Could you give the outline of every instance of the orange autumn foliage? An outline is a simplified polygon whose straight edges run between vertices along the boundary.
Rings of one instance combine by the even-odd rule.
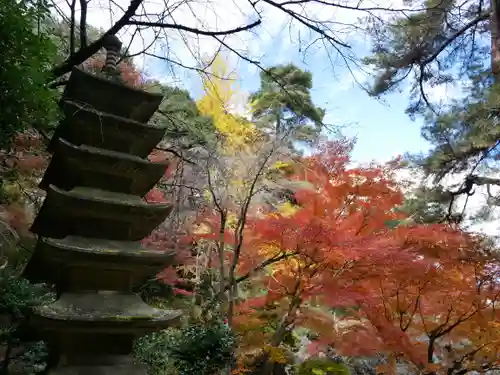
[[[372,298],[366,302],[365,310],[371,322],[375,315],[380,322],[379,335],[387,336],[388,327],[404,334],[413,342],[412,352],[424,358],[420,363],[412,361],[414,365],[435,373],[465,373],[471,371],[485,371],[499,366],[500,350],[500,314],[498,310],[500,292],[498,260],[477,251],[471,251],[468,255],[453,261],[442,260],[435,267],[430,267],[417,277],[411,274],[398,276],[398,278],[380,277],[372,291]]]
[[[317,346],[324,344],[333,345],[344,354],[369,355],[377,352],[398,353],[420,367],[427,363],[426,354],[408,333],[402,331],[384,318],[377,304],[379,282],[382,274],[387,280],[420,279],[423,275],[435,273],[435,263],[454,264],[467,255],[474,242],[470,237],[446,225],[404,225],[405,216],[397,210],[403,200],[403,196],[388,169],[380,167],[350,168],[348,155],[353,145],[349,141],[326,142],[317,153],[298,164],[292,179],[309,182],[310,187],[296,192],[295,196],[298,206],[290,213],[270,213],[257,217],[248,218],[240,257],[236,269],[238,279],[248,281],[244,293],[252,297],[238,300],[233,325],[241,337],[240,355],[254,354],[267,344],[278,348],[283,341],[285,333],[296,327],[308,328],[318,335]],[[215,241],[223,238],[227,246],[235,245],[236,234],[228,227],[221,238],[219,232],[220,224],[216,217],[205,217],[205,224],[211,229],[198,237]],[[337,319],[331,310],[340,308],[351,312],[350,319]],[[234,254],[227,250],[225,261],[231,263]],[[276,329],[264,329],[273,321]]]

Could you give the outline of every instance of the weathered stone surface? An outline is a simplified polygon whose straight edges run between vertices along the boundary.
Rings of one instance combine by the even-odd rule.
[[[164,262],[172,259],[173,251],[164,251],[153,249],[146,249],[139,242],[115,241],[104,239],[96,239],[71,236],[61,239],[41,238],[40,243],[41,247],[36,248],[44,252],[51,251],[50,255],[56,257],[60,256],[64,257],[69,256],[68,261],[72,261],[77,260],[79,256],[97,258],[101,261],[105,261],[107,257],[114,262],[133,262],[133,264],[148,264],[158,262]]]
[[[44,282],[55,284],[63,284],[66,291],[76,291],[88,289],[111,289],[121,291],[131,291],[133,287],[139,286],[147,278],[156,274],[174,262],[175,252],[170,250],[144,249],[139,242],[131,242],[113,241],[69,236],[63,239],[40,238],[38,242],[34,253],[24,272],[24,276],[33,283]]]
[[[182,312],[174,310],[161,310],[146,305],[138,295],[131,293],[132,287],[144,278],[152,276],[172,260],[173,253],[143,249],[138,242],[165,220],[173,208],[168,204],[149,204],[141,198],[164,173],[167,164],[155,165],[145,159],[164,136],[166,129],[145,124],[160,104],[162,96],[128,88],[100,77],[95,76],[74,68],[60,104],[65,116],[49,145],[49,151],[55,154],[41,185],[47,192],[47,197],[31,229],[39,238],[38,245],[25,273],[29,279],[55,283],[58,299],[51,304],[37,308],[30,322],[49,344],[51,364],[62,358],[50,375],[147,375],[143,368],[132,363],[131,354],[135,337],[179,323]]]
[[[74,367],[93,365],[106,367],[112,363],[108,363],[110,356],[123,355],[131,355],[134,337],[180,324],[182,312],[175,310],[161,310],[146,305],[137,295],[110,291],[80,293],[65,293],[55,302],[46,306],[38,307],[35,311],[32,322],[42,331],[52,345],[61,348],[62,354],[66,357],[68,366]]]
[[[94,238],[105,238],[118,241],[138,241],[149,235],[170,213],[173,207],[169,204],[149,204],[144,201],[140,197],[94,189],[78,187],[68,192],[51,185],[47,190],[47,196],[41,209],[31,228],[32,232],[43,237],[62,238],[69,236],[76,236]]]
[[[57,368],[49,373],[49,375],[147,375],[147,370],[142,366],[133,364],[131,365],[119,365],[97,366],[71,366],[61,367]]]
[[[162,95],[147,92],[121,85],[101,77],[83,71],[77,68],[73,68],[70,78],[63,95],[63,100],[69,100],[78,103],[85,103],[86,107],[89,107],[99,111],[141,122],[147,122],[157,109],[163,99]]]
[[[166,130],[164,127],[159,127],[116,116],[112,114],[100,112],[87,106],[69,101],[62,101],[60,104],[65,116],[56,130],[54,135],[48,148],[49,152],[54,152],[59,138],[62,138],[75,145],[86,145],[130,154],[142,157],[146,157],[156,145],[160,142],[164,135]]]
[[[146,375],[147,371],[143,366],[133,363],[133,359],[128,356],[121,356],[119,357],[115,356],[109,360],[109,364],[97,365],[88,365],[74,366],[70,364],[68,365],[63,359],[57,368],[50,372],[49,375]]]
[[[68,322],[72,321],[81,323],[90,322],[95,328],[101,323],[106,323],[110,328],[114,325],[125,326],[134,326],[136,322],[140,322],[141,327],[150,326],[158,327],[165,323],[169,325],[182,315],[179,311],[157,309],[145,304],[139,296],[131,293],[121,293],[113,291],[96,291],[98,292],[74,293],[65,293],[54,303],[36,308],[37,314],[41,317],[61,322]]]
[[[93,188],[134,195],[143,196],[160,180],[169,163],[153,163],[146,159],[131,155],[89,146],[76,146],[62,139],[58,140],[55,153],[40,185],[41,189],[47,189],[51,184],[64,190],[70,190],[76,186]]]

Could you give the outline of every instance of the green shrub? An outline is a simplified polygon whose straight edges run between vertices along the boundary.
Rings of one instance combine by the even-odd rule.
[[[172,328],[143,337],[136,341],[135,352],[136,358],[141,362],[147,365],[151,375],[213,375],[222,369],[231,361],[235,342],[235,338],[229,327],[221,321],[204,324],[200,323],[191,325],[180,329]]]
[[[32,2],[28,0],[0,0],[0,50],[2,51],[0,59],[0,149],[9,145],[14,134],[32,127],[41,128],[47,127],[57,116],[57,106],[54,100],[54,93],[46,86],[50,75],[51,64],[56,53],[54,44],[50,40],[48,36],[37,32],[37,23],[48,15],[48,9],[43,0]]]
[[[24,325],[26,317],[34,306],[52,301],[54,296],[41,286],[31,284],[25,279],[18,277],[17,273],[8,268],[0,269],[0,317],[4,323],[0,327],[0,346],[6,349],[5,356],[0,361],[0,373],[8,373],[9,367],[15,363],[22,365],[23,373],[27,375],[35,374],[45,367],[46,348],[43,342],[35,340],[30,340],[30,337],[26,337],[26,333],[29,332],[29,327]]]

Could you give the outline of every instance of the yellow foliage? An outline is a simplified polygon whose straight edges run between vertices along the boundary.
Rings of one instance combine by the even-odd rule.
[[[232,212],[229,212],[227,216],[227,219],[226,226],[229,228],[235,229],[238,223],[239,217],[239,216]]]
[[[300,375],[349,375],[350,373],[349,369],[345,365],[337,363],[327,359],[309,359],[298,366],[297,374]]]
[[[237,325],[235,324],[234,330],[239,333],[247,333],[252,330],[259,329],[266,323],[261,320],[261,319],[255,317],[249,316],[245,316],[245,318],[243,319],[239,319]]]
[[[290,173],[293,172],[294,166],[294,164],[290,162],[277,161],[271,168],[272,169],[280,170],[286,172],[286,173]]]
[[[194,233],[197,234],[203,234],[210,233],[212,229],[207,225],[205,224],[198,224],[194,229]]]
[[[278,206],[278,211],[280,212],[282,216],[287,217],[294,215],[298,210],[299,208],[295,205],[294,205],[289,202],[284,202],[279,208]]]
[[[207,189],[203,191],[203,197],[209,202],[211,202],[213,199],[212,195],[208,189]]]
[[[292,173],[295,165],[291,162],[277,161],[270,168],[270,172],[279,172],[287,174]],[[282,216],[287,217],[294,215],[298,210],[299,208],[288,202],[283,203],[278,209],[279,215],[275,214],[276,217]]]
[[[238,364],[237,368],[235,369],[233,369],[231,373],[234,375],[240,374],[244,374],[249,372],[252,370],[243,367],[243,365]]]
[[[222,58],[218,54],[210,67],[210,74],[202,77],[205,95],[197,103],[198,108],[203,115],[212,116],[216,128],[225,138],[224,148],[230,152],[242,149],[247,145],[255,140],[258,135],[258,131],[253,124],[246,120],[235,116],[231,112],[232,108],[237,102],[237,95],[238,93],[235,81],[237,77],[234,72],[230,72]]]
[[[263,255],[263,256],[267,255],[272,256],[275,254],[280,252],[280,248],[278,245],[270,244],[263,244],[257,250],[259,255]]]
[[[276,347],[269,345],[265,345],[264,347],[264,351],[269,354],[269,358],[274,362],[277,363],[287,363],[287,359],[286,354],[283,348]]]

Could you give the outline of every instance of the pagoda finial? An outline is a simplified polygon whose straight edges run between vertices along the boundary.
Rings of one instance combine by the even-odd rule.
[[[122,43],[116,35],[110,34],[104,37],[104,41],[103,46],[106,50],[107,54],[106,55],[106,59],[105,64],[102,70],[106,73],[111,74],[115,74],[119,73],[118,67],[118,63],[120,58],[120,54]]]

